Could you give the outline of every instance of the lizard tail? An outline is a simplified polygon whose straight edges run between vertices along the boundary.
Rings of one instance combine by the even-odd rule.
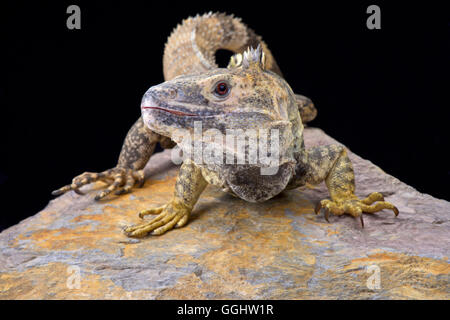
[[[266,68],[282,76],[281,72],[276,62],[267,46],[255,32],[242,23],[241,19],[233,16],[222,13],[210,13],[201,16],[191,17],[184,20],[174,29],[169,37],[165,47],[163,59],[163,69],[165,80],[170,80],[177,76],[185,74],[198,74],[218,67],[215,60],[215,54],[218,49],[226,49],[236,53],[242,53],[250,46],[255,48],[260,44],[266,57]]]

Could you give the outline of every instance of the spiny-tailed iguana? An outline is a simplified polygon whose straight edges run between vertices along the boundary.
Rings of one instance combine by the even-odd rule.
[[[180,75],[191,74],[198,74],[218,67],[215,61],[215,53],[220,49],[226,49],[236,53],[241,53],[249,47],[256,47],[258,43],[262,45],[266,58],[266,68],[282,76],[281,72],[269,49],[259,36],[238,18],[221,13],[209,13],[201,16],[190,17],[182,21],[172,32],[166,44],[163,57],[163,68],[165,81],[170,80]],[[117,195],[130,192],[135,185],[141,187],[144,182],[144,168],[154,151],[158,142],[163,149],[175,147],[175,143],[168,137],[163,136],[145,127],[140,117],[129,130],[122,147],[116,167],[110,169],[100,173],[86,172],[74,178],[72,183],[54,191],[52,195],[59,195],[72,190],[79,194],[84,194],[78,190],[81,186],[101,180],[109,185],[94,198],[97,200],[102,199],[113,192]],[[301,95],[296,95],[296,101],[304,124],[316,118],[317,112],[311,100]],[[231,58],[230,65],[235,61]]]
[[[251,146],[247,146],[242,150],[246,163],[203,163],[194,157],[185,157],[176,183],[174,197],[166,206],[142,211],[139,215],[158,214],[153,220],[124,229],[129,236],[140,237],[150,234],[159,235],[173,228],[185,225],[194,206],[207,184],[215,185],[247,201],[257,202],[269,199],[286,189],[291,189],[308,184],[317,184],[325,180],[332,199],[318,202],[316,213],[323,207],[327,221],[329,212],[339,216],[345,213],[360,218],[363,225],[362,211],[371,213],[390,208],[398,216],[397,208],[384,200],[382,195],[376,191],[360,201],[354,194],[354,175],[352,166],[344,147],[337,145],[321,146],[306,150],[303,140],[303,119],[315,118],[315,109],[309,99],[295,94],[283,78],[275,61],[264,42],[238,19],[224,14],[208,14],[185,20],[172,33],[166,45],[163,63],[166,82],[150,88],[143,97],[141,106],[143,118],[138,120],[127,135],[117,167],[101,173],[85,173],[75,178],[71,184],[53,192],[59,194],[72,190],[78,192],[81,185],[100,180],[111,184],[95,198],[99,199],[114,191],[119,194],[130,191],[136,182],[142,184],[144,180],[143,169],[158,142],[164,147],[172,147],[175,141],[187,155],[195,142],[180,136],[180,132],[194,134],[196,124],[201,123],[203,132],[213,129],[226,136],[230,131],[267,129],[276,131],[279,138],[276,155],[276,169],[273,174],[261,174],[261,169],[268,169],[266,163],[248,161]],[[237,53],[231,59],[228,68],[217,68],[213,55],[220,47]],[[219,149],[221,153],[226,150],[235,155],[240,155],[234,147],[230,149]],[[220,145],[201,140],[202,145],[211,147]],[[270,140],[268,149],[272,150]]]

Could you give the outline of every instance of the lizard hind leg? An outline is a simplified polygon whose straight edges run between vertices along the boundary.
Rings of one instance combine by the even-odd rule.
[[[322,146],[310,149],[307,154],[308,172],[307,176],[311,177],[309,182],[318,183],[324,180],[328,188],[331,198],[322,200],[318,203],[315,209],[316,215],[323,207],[325,210],[325,218],[328,222],[329,213],[336,215],[348,214],[356,218],[359,217],[363,228],[364,227],[363,212],[370,213],[374,213],[386,209],[392,210],[396,217],[400,211],[392,204],[385,201],[383,195],[378,192],[373,192],[364,199],[360,199],[354,194],[355,188],[355,184],[353,168],[350,160],[344,147],[335,145],[329,146]]]

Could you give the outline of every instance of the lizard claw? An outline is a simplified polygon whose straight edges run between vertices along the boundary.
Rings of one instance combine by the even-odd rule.
[[[314,210],[316,215],[319,213],[322,207],[321,202],[318,202],[318,203],[315,208],[315,210]]]

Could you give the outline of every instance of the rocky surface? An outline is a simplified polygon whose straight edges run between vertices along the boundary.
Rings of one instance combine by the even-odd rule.
[[[82,188],[89,193],[83,197],[71,192],[53,200],[43,211],[0,233],[0,299],[292,299],[450,299],[450,283],[449,247],[450,241],[450,203],[421,193],[384,172],[370,162],[350,153],[356,173],[357,195],[364,196],[373,191],[380,191],[399,208],[400,214],[396,219],[391,211],[365,216],[365,229],[351,216],[338,217],[332,216],[327,224],[322,214],[315,216],[313,209],[318,200],[329,197],[325,185],[289,191],[262,204],[247,203],[226,194],[211,186],[204,192],[187,226],[171,231],[160,237],[150,237],[140,240],[127,238],[120,230],[126,225],[138,223],[137,211],[162,204],[170,199],[178,170],[169,160],[170,150],[153,156],[146,169],[148,179],[144,187],[130,194],[98,202],[92,199],[100,184]],[[304,132],[307,146],[334,143],[333,139],[318,129],[309,128]]]

